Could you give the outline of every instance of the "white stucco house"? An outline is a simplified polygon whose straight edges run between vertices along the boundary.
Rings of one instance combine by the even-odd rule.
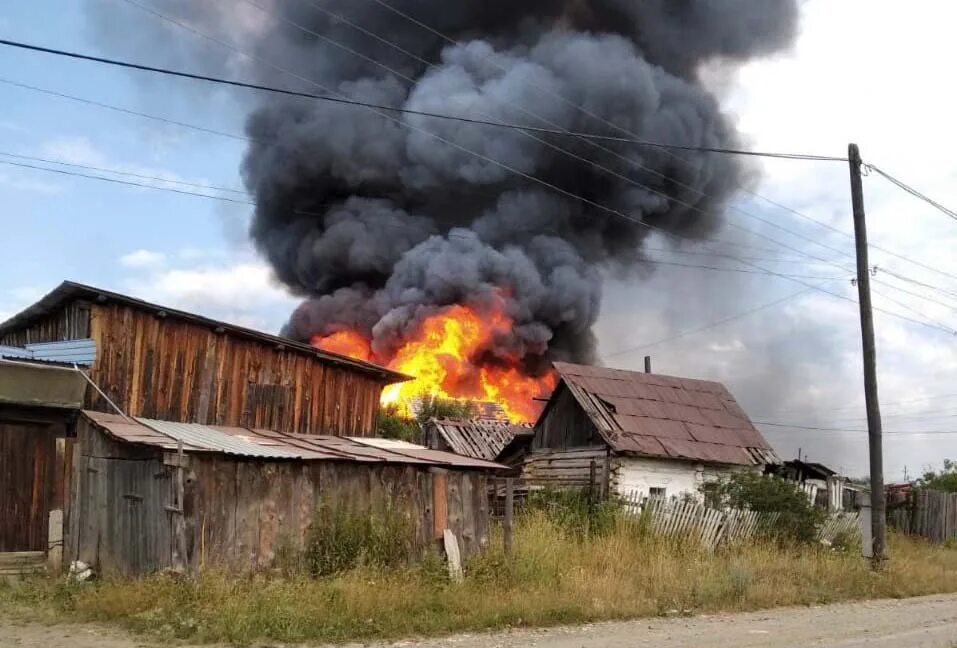
[[[558,382],[534,428],[535,434],[523,467],[523,476],[529,480],[569,485],[596,484],[609,491],[628,496],[637,493],[644,497],[701,496],[701,484],[741,471],[764,472],[766,465],[781,463],[774,451],[724,385],[717,382],[555,362]]]

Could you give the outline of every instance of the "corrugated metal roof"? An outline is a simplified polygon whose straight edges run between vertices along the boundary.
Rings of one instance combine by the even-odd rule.
[[[141,418],[135,419],[113,414],[84,410],[82,415],[113,437],[125,442],[160,448],[167,451],[175,451],[182,440],[184,452],[199,453],[215,453],[264,459],[313,461],[318,460],[375,463],[408,464],[452,468],[494,470],[505,468],[499,464],[428,449],[422,446],[389,440],[311,435],[295,435],[269,430],[182,423]]]
[[[215,320],[196,314],[159,305],[118,293],[70,281],[65,281],[34,304],[0,324],[0,335],[25,327],[38,318],[45,316],[73,300],[80,299],[121,303],[131,307],[206,326],[212,329],[221,329],[226,334],[286,348],[305,354],[322,361],[341,366],[348,366],[364,373],[376,376],[386,383],[393,383],[411,380],[411,377],[372,363],[354,359],[338,354],[318,349],[306,343]]]
[[[61,364],[74,364],[90,366],[94,363],[96,356],[96,345],[94,340],[90,339],[75,340],[28,344],[24,347],[17,347],[0,345],[0,358],[13,358]]]
[[[578,402],[613,450],[649,456],[740,465],[757,465],[780,462],[773,450],[724,386],[717,382],[563,363],[553,363],[561,379],[552,397],[565,387]],[[549,414],[550,408],[546,407],[543,418]]]
[[[494,461],[515,437],[530,429],[527,427],[500,421],[467,419],[433,418],[426,423],[426,431],[435,430],[456,454],[490,461]]]
[[[257,443],[255,434],[250,431],[248,435],[231,434],[209,426],[192,423],[183,423],[136,417],[135,420],[159,433],[194,447],[228,454],[251,457],[285,459],[299,458],[298,454],[292,451],[288,451],[275,442]]]

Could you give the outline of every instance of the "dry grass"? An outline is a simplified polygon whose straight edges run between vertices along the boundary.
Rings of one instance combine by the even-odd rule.
[[[891,561],[885,574],[874,575],[856,554],[811,547],[782,548],[770,543],[757,543],[709,554],[692,545],[637,535],[626,526],[588,541],[567,535],[542,516],[532,516],[522,522],[515,536],[515,554],[508,560],[495,547],[469,563],[464,585],[449,584],[436,560],[414,569],[375,570],[363,567],[332,578],[254,576],[241,579],[211,572],[189,580],[160,576],[74,587],[43,580],[0,589],[0,612],[114,622],[134,630],[195,641],[336,641],[426,635],[524,625],[529,626],[643,616],[752,609],[881,597],[898,597],[957,591],[957,550],[899,536],[891,537]]]

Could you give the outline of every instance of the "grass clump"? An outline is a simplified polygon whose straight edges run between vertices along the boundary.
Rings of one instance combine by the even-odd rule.
[[[332,575],[314,578],[307,569],[284,576],[261,574],[242,577],[210,571],[191,578],[158,575],[134,579],[105,581],[79,586],[43,579],[0,588],[0,609],[3,613],[116,623],[155,636],[199,642],[247,643],[261,640],[286,643],[388,639],[519,626],[535,626],[682,613],[708,613],[881,597],[899,597],[957,591],[957,550],[895,534],[890,535],[890,558],[885,573],[874,575],[860,556],[809,544],[756,541],[709,552],[693,541],[654,536],[618,516],[606,527],[584,533],[574,524],[566,524],[546,507],[529,509],[517,518],[512,556],[504,556],[499,530],[495,530],[489,550],[466,560],[464,584],[451,584],[441,561],[433,555],[413,567],[401,561],[388,568],[366,560],[344,561]]]
[[[414,529],[411,520],[404,516],[400,510],[385,502],[367,509],[345,505],[334,505],[324,499],[317,508],[307,532],[303,551],[292,555],[295,566],[306,569],[310,575],[322,577],[347,571],[362,565],[383,568],[390,568],[408,563],[415,552],[414,541]]]

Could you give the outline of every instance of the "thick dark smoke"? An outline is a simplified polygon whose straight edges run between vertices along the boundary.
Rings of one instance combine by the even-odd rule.
[[[421,318],[455,302],[481,309],[502,299],[516,326],[509,337],[497,340],[486,357],[520,358],[535,372],[557,357],[594,362],[592,327],[600,311],[602,272],[641,268],[642,245],[650,230],[607,210],[693,240],[714,232],[725,203],[744,179],[744,170],[734,158],[605,142],[602,150],[581,141],[416,116],[388,114],[343,105],[276,96],[254,107],[246,128],[253,142],[243,162],[244,180],[258,202],[250,234],[283,282],[306,297],[284,330],[298,340],[357,326],[371,336],[384,358]],[[286,0],[269,4],[271,16],[250,17],[248,4],[238,0],[245,32],[242,43],[263,58],[299,76],[299,80],[259,66],[248,70],[273,83],[319,92],[323,88],[357,99],[425,111],[611,135],[631,133],[639,138],[695,146],[737,146],[735,129],[697,77],[701,65],[717,61],[732,65],[788,46],[796,31],[797,0],[534,0],[516,2],[388,0],[389,5],[414,16],[460,43],[455,46],[372,0]],[[236,16],[206,3],[179,1],[163,6],[213,33],[236,27]],[[220,52],[205,64],[234,68],[237,62]],[[397,48],[357,30],[349,22],[392,42]],[[367,58],[334,46],[331,39]]]

